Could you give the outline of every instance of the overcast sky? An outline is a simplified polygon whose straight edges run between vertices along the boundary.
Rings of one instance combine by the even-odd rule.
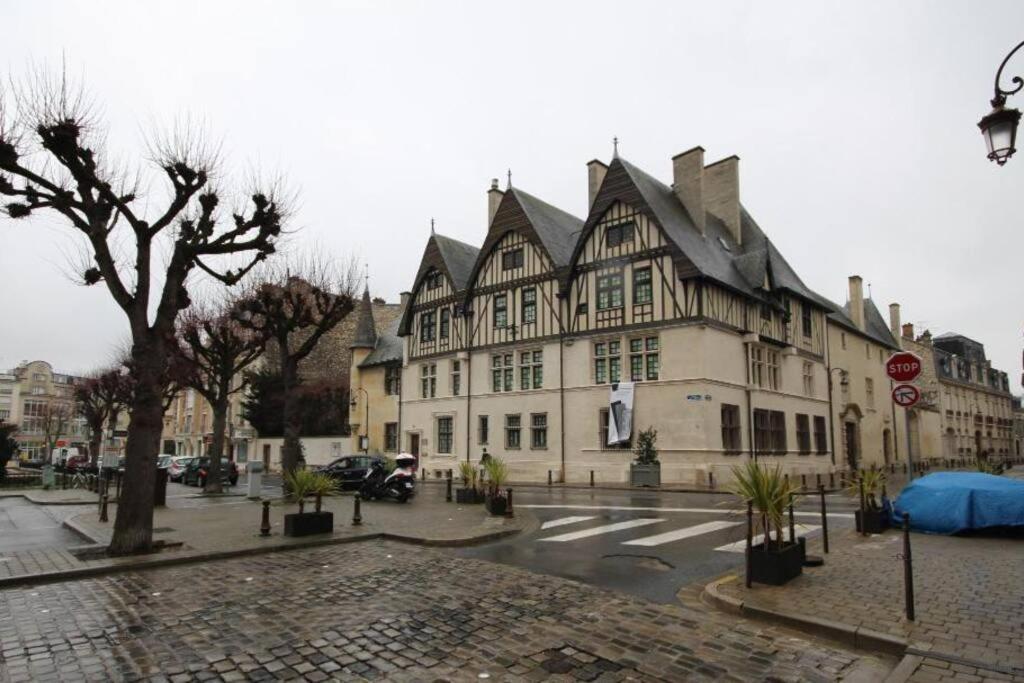
[[[488,181],[512,168],[513,184],[583,218],[586,212],[586,162],[594,157],[608,161],[617,135],[622,156],[669,183],[672,155],[700,144],[709,162],[734,153],[740,157],[741,200],[808,285],[835,301],[846,301],[846,276],[861,274],[881,307],[899,300],[905,320],[939,333],[954,330],[982,342],[1017,394],[1021,362],[1024,152],[1001,169],[988,161],[976,123],[988,110],[995,70],[1006,53],[1024,38],[1024,2],[843,2],[519,2],[513,3],[261,2],[6,2],[0,3],[0,63],[17,77],[31,63],[59,64],[62,54],[102,105],[113,144],[141,156],[143,125],[184,115],[201,117],[222,141],[232,168],[281,171],[300,194],[294,245],[317,245],[339,259],[355,253],[370,264],[372,292],[393,302],[411,283],[434,217],[439,232],[479,245],[484,240]],[[81,372],[105,363],[125,330],[124,318],[103,286],[80,288],[66,278],[67,229],[59,225],[0,221],[0,369],[28,359],[47,359],[59,370]],[[1008,67],[1009,75],[1024,74],[1024,50]]]

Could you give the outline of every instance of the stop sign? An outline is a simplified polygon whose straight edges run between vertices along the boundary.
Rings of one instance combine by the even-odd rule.
[[[886,370],[888,377],[897,382],[908,382],[913,380],[920,374],[922,367],[922,363],[920,358],[914,354],[909,352],[897,352],[890,357],[886,362]]]

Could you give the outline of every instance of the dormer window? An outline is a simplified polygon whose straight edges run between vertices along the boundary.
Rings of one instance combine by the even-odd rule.
[[[522,267],[524,263],[524,253],[522,248],[519,248],[507,251],[502,253],[502,268],[504,271],[516,269]]]
[[[621,224],[613,225],[608,227],[606,233],[606,242],[608,247],[617,247],[624,243],[633,242],[635,223],[630,221]]]
[[[433,271],[427,275],[426,282],[428,290],[433,290],[441,287],[442,283],[442,274],[437,271]]]

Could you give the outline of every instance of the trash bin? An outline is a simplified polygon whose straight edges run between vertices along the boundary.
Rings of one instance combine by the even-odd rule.
[[[256,499],[260,498],[262,486],[262,474],[264,470],[262,462],[256,461],[249,461],[246,465],[248,476],[248,488],[247,497],[251,499]]]
[[[157,468],[154,489],[154,506],[166,506],[166,501],[167,484],[168,478],[168,473],[166,468]]]

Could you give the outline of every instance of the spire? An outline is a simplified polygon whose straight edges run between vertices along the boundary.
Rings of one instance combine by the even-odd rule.
[[[506,190],[511,189],[512,185],[512,174],[511,169],[508,169],[507,174],[507,186]]]
[[[375,348],[377,338],[371,299],[367,287],[364,291],[358,310],[358,317],[356,329],[353,341],[350,348],[367,348],[371,349]]]
[[[617,136],[616,136],[614,137],[613,138],[613,158],[618,158],[618,146],[619,140]]]
[[[433,217],[430,219],[431,233],[432,235],[436,234],[435,231],[435,220]]]

